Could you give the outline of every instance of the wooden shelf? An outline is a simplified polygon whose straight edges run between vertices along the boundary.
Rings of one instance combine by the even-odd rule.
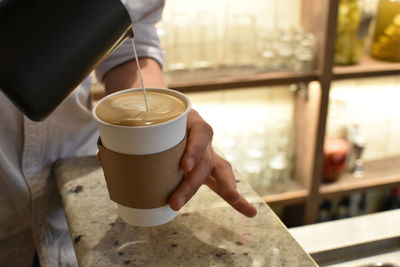
[[[200,78],[190,79],[187,77],[193,77],[194,73],[184,72],[181,74],[188,78],[169,83],[168,88],[177,90],[184,93],[191,92],[201,92],[228,89],[237,89],[241,88],[262,86],[285,85],[293,84],[302,82],[307,83],[318,79],[318,75],[314,73],[277,72],[256,73],[240,75],[237,73],[231,73],[231,76],[224,76],[220,74],[215,74],[216,77],[198,74]],[[92,87],[92,98],[96,101],[105,96],[104,87],[100,84],[94,84]]]
[[[278,188],[270,188],[263,194],[263,198],[268,204],[273,205],[290,205],[304,203],[305,200],[309,192],[296,181],[292,180],[292,181]]]
[[[337,80],[344,79],[371,77],[383,76],[396,75],[400,74],[400,63],[396,63],[381,61],[374,59],[368,55],[364,55],[359,64],[350,66],[335,66],[333,69],[333,79]]]
[[[348,173],[341,177],[337,182],[330,184],[323,184],[320,188],[320,195],[323,197],[333,197],[357,191],[360,191],[368,189],[386,187],[397,184],[400,184],[400,157],[395,157],[397,158],[392,158],[372,161],[365,163],[365,176],[361,178],[357,178],[353,177],[350,173]]]
[[[319,76],[315,73],[306,73],[284,72],[267,72],[263,73],[243,74],[234,73],[228,76],[223,76],[212,78],[199,74],[199,78],[188,80],[189,79],[171,82],[168,87],[183,92],[188,92],[205,91],[227,89],[232,89],[249,87],[277,85],[292,84],[302,82],[308,83],[308,82],[317,80]],[[193,72],[191,75],[194,76]]]

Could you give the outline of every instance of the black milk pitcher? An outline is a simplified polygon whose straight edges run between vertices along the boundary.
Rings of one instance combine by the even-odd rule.
[[[84,79],[96,66],[101,60],[127,38],[133,36],[131,19],[125,7],[120,0],[64,0],[60,1],[48,0],[0,0],[0,87],[4,93],[26,116],[33,120],[42,120],[52,112]]]

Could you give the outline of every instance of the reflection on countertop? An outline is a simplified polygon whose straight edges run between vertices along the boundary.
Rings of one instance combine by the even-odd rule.
[[[109,200],[102,170],[99,164],[94,157],[84,157],[60,161],[55,170],[77,256],[80,266],[267,266],[317,266],[308,254],[297,243],[285,227],[267,205],[243,182],[237,181],[238,190],[252,203],[258,208],[258,215],[254,218],[250,219],[238,213],[204,185],[195,196],[181,211],[177,218],[167,224],[156,227],[144,228],[129,226],[118,217],[115,204]]]

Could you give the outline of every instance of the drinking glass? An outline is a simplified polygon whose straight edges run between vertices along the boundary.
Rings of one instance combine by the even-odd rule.
[[[227,60],[229,66],[241,66],[239,67],[248,66],[255,66],[256,52],[257,52],[256,45],[255,16],[249,15],[243,15],[235,15],[232,17],[228,26],[229,44],[228,51],[228,56]]]
[[[171,37],[170,47],[168,57],[168,69],[171,71],[183,70],[187,69],[192,65],[192,61],[193,57],[192,54],[191,41],[193,40],[192,36],[192,32],[188,26],[192,24],[190,17],[184,13],[179,12],[173,14],[171,21],[169,25],[169,33]]]
[[[195,37],[196,45],[194,46],[195,50],[195,59],[192,66],[196,69],[200,69],[214,67],[216,66],[217,52],[217,46],[216,42],[217,38],[216,25],[216,19],[215,14],[210,11],[201,11],[197,13],[195,23],[194,25],[195,29]]]

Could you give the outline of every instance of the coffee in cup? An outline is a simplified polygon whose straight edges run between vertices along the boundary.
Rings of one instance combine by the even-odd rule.
[[[175,118],[182,114],[186,110],[187,104],[181,99],[175,96],[168,94],[159,92],[149,91],[147,93],[147,110],[145,105],[143,92],[137,91],[134,91],[121,94],[114,95],[106,99],[97,107],[96,112],[97,117],[103,121],[112,124],[124,126],[145,126],[157,124],[165,122]]]

